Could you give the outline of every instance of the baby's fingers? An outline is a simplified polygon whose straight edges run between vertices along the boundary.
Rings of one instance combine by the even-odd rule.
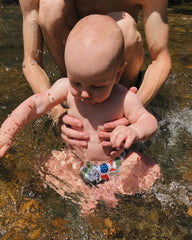
[[[128,136],[125,141],[124,146],[124,148],[128,148],[132,145],[133,141],[131,138],[131,137]]]
[[[113,147],[117,146],[116,145],[116,139],[119,133],[119,131],[115,130],[111,133],[110,137],[110,141]]]
[[[117,137],[115,142],[115,146],[118,150],[120,147],[124,147],[124,145],[125,137],[123,133],[120,133]]]
[[[111,140],[112,146],[117,148],[117,149],[121,147],[122,147],[123,143],[125,139],[125,136],[123,132],[117,132],[111,135]]]
[[[2,146],[0,150],[0,157],[4,156],[9,149],[11,147],[7,144],[3,146]]]

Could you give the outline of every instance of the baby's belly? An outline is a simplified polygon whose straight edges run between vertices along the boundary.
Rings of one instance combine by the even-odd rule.
[[[74,149],[75,152],[82,161],[86,161],[91,162],[94,164],[100,164],[108,162],[121,154],[122,150],[117,151],[115,154],[111,155],[111,151],[114,150],[110,147],[107,147],[103,148],[101,143],[99,139],[98,140],[98,136],[92,135],[91,137],[90,135],[90,140],[88,143],[88,147],[87,149],[83,148],[80,148]]]

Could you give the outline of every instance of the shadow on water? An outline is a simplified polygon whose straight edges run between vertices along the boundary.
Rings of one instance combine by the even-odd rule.
[[[53,149],[58,149],[62,147],[57,130],[53,128],[50,121],[44,117],[27,126],[16,138],[12,147],[9,152],[0,162],[0,238],[4,240],[11,239],[120,239],[181,239],[186,240],[192,238],[192,145],[192,127],[191,123],[192,111],[192,98],[191,94],[192,78],[192,55],[192,33],[191,26],[192,22],[191,9],[186,9],[186,13],[178,12],[170,7],[168,13],[170,28],[170,51],[172,59],[172,70],[166,83],[148,109],[157,117],[159,124],[159,129],[155,137],[146,143],[137,145],[138,150],[153,158],[160,165],[163,176],[150,191],[142,195],[133,196],[121,198],[119,206],[111,211],[101,203],[95,213],[87,217],[82,217],[79,213],[79,206],[71,201],[70,198],[63,199],[52,190],[43,188],[43,182],[38,173],[39,161]],[[21,67],[23,55],[22,36],[22,18],[18,5],[0,5],[0,86],[0,123],[2,123],[6,116],[22,101],[30,95],[31,91],[22,74]],[[45,67],[49,73],[49,77],[54,80],[59,77],[57,69],[45,50]],[[146,65],[150,57],[146,56]]]

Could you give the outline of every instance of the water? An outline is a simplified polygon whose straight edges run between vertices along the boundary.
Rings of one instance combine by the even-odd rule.
[[[172,69],[168,80],[152,103],[148,108],[157,117],[159,124],[159,130],[153,139],[143,144],[138,144],[138,150],[153,158],[160,165],[163,176],[152,189],[143,195],[132,196],[121,198],[118,207],[111,211],[101,202],[95,213],[85,217],[80,215],[80,207],[69,199],[63,199],[52,190],[43,186],[43,182],[37,170],[42,164],[41,159],[53,149],[60,149],[62,146],[57,129],[53,128],[50,121],[46,117],[42,118],[27,126],[16,138],[12,147],[9,152],[0,162],[0,238],[4,240],[25,239],[79,239],[124,239],[168,239],[172,240],[179,239],[187,240],[192,238],[192,144],[192,127],[191,123],[192,115],[192,98],[191,94],[192,78],[192,41],[192,32],[191,28],[192,20],[192,10],[189,5],[185,6],[180,5],[168,8],[168,16],[170,27],[170,50],[172,61]],[[29,96],[32,92],[24,78],[21,68],[23,56],[22,29],[22,19],[19,6],[15,5],[0,5],[0,124],[7,115],[22,101]],[[51,80],[56,80],[59,76],[58,70],[45,49],[45,67]],[[145,63],[149,63],[149,56],[146,55]],[[138,24],[142,32],[142,23]]]

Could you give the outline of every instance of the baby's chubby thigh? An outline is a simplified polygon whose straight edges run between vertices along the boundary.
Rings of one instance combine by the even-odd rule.
[[[118,173],[118,177],[116,179],[116,189],[117,193],[121,194],[132,195],[138,193],[140,193],[149,189],[155,182],[160,176],[160,167],[152,160],[144,156],[137,152],[132,151],[127,154],[126,158],[122,162]]]

